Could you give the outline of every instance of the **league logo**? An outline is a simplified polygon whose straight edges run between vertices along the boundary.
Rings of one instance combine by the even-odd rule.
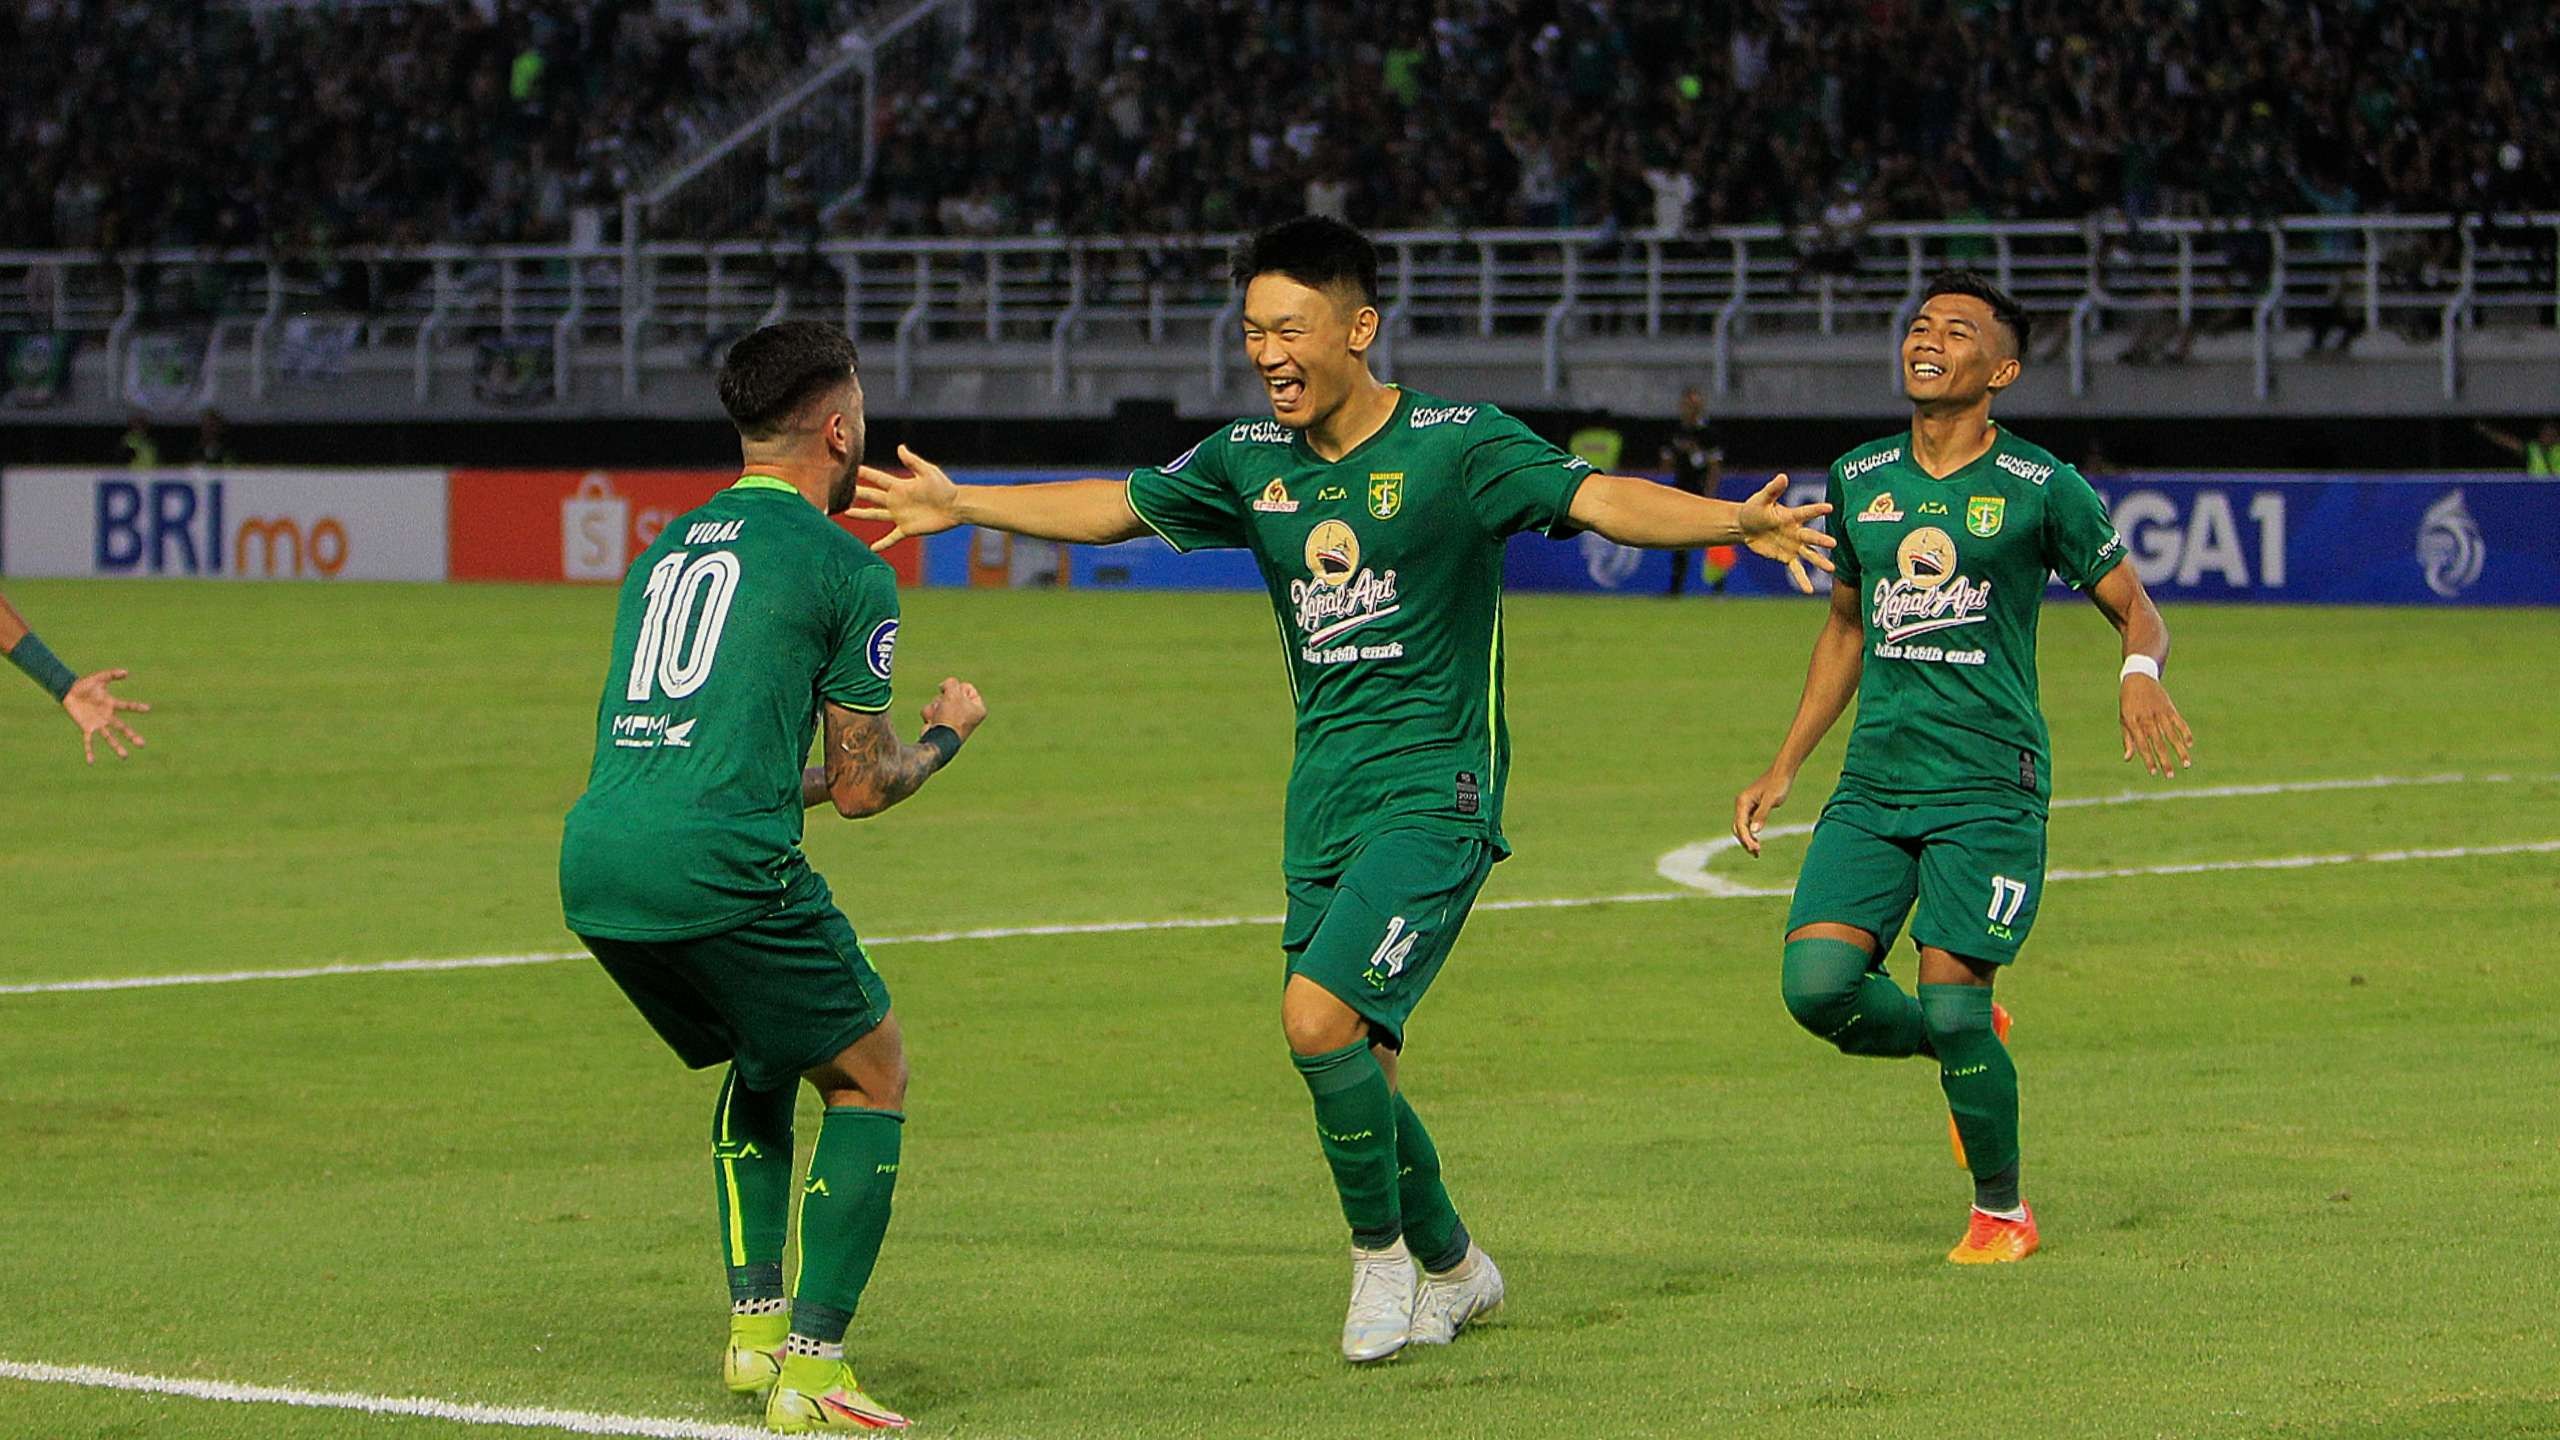
[[[2456,598],[2479,579],[2485,564],[2485,540],[2476,521],[2469,511],[2460,490],[2453,490],[2432,504],[2424,514],[2417,538],[2417,557],[2429,590],[2442,598]]]
[[[870,634],[865,644],[866,664],[877,678],[885,681],[891,678],[895,646],[900,622],[893,618],[880,622]]]
[[[1400,512],[1402,498],[1403,472],[1373,472],[1369,479],[1368,502],[1370,513],[1379,520],[1389,520]]]
[[[1974,496],[1969,499],[1966,515],[1966,529],[1974,536],[1987,539],[1996,536],[2002,528],[2005,508],[2005,497],[1989,496]]]
[[[1306,542],[1305,559],[1310,573],[1319,585],[1329,588],[1338,588],[1348,583],[1359,570],[1360,546],[1355,532],[1346,524],[1337,520],[1325,520],[1313,528]]]

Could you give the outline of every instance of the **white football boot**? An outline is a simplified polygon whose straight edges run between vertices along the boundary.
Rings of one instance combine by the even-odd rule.
[[[1473,1321],[1493,1315],[1505,1301],[1504,1279],[1489,1255],[1471,1242],[1464,1259],[1447,1273],[1423,1273],[1413,1308],[1410,1339],[1413,1344],[1444,1345],[1452,1342],[1460,1330]]]
[[[1358,1365],[1393,1357],[1412,1340],[1418,1270],[1402,1238],[1384,1250],[1353,1249],[1353,1286],[1340,1344],[1345,1359]]]

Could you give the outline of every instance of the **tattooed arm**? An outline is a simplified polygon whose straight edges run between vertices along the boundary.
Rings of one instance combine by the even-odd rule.
[[[860,712],[830,703],[824,706],[825,764],[804,770],[802,789],[804,807],[830,802],[848,820],[877,814],[912,796],[943,763],[943,753],[932,744],[901,744],[885,715]],[[954,679],[945,679],[936,698],[923,709],[924,725],[948,727],[964,741],[985,718],[986,705],[975,687]]]

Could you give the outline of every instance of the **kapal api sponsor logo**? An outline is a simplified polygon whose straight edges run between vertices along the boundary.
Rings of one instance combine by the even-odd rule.
[[[1873,622],[1887,643],[1896,643],[1916,635],[1985,621],[1992,592],[1990,581],[1973,581],[1955,572],[1959,557],[1951,537],[1936,527],[1923,526],[1904,537],[1897,551],[1898,576],[1877,582],[1872,595]]]
[[[1854,480],[1884,465],[1900,460],[1904,452],[1902,447],[1898,446],[1887,450],[1846,462],[1841,467],[1843,481]]]
[[[1361,567],[1359,538],[1349,525],[1333,519],[1316,525],[1306,541],[1305,559],[1312,578],[1291,581],[1290,594],[1297,624],[1306,646],[1305,655],[1314,663],[1323,653],[1315,648],[1395,613],[1399,609],[1397,572],[1377,572]],[[1363,658],[1355,653],[1340,658]]]

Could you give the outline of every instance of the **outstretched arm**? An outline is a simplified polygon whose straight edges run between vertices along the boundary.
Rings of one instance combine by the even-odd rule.
[[[125,679],[129,672],[118,667],[78,677],[39,640],[5,596],[0,596],[0,652],[50,694],[82,731],[84,755],[94,765],[96,740],[103,737],[119,759],[129,756],[128,744],[140,748],[146,743],[122,717],[124,713],[146,713],[151,708],[147,703],[119,698],[110,693],[110,684]]]
[[[1788,477],[1779,475],[1749,500],[1740,504],[1698,496],[1636,477],[1595,474],[1585,478],[1568,507],[1573,523],[1625,545],[1659,549],[1689,549],[1740,542],[1756,552],[1785,564],[1796,587],[1807,594],[1813,589],[1805,564],[1827,571],[1834,568],[1823,552],[1837,544],[1831,536],[1810,528],[1810,522],[1832,511],[1827,502],[1790,508],[1782,503]]]
[[[1761,851],[1759,835],[1768,816],[1785,802],[1799,768],[1843,712],[1858,689],[1863,668],[1863,621],[1860,598],[1846,585],[1834,588],[1825,625],[1815,641],[1798,709],[1771,767],[1736,797],[1733,832],[1748,853],[1756,857]]]
[[[822,713],[825,738],[824,764],[804,769],[802,785],[803,808],[831,802],[843,818],[856,819],[880,813],[911,796],[945,764],[983,720],[987,709],[976,687],[946,677],[934,701],[924,707],[925,735],[914,744],[902,744],[886,716],[827,703]]]
[[[2149,773],[2165,777],[2192,763],[2193,734],[2167,693],[2160,675],[2171,645],[2166,625],[2131,563],[2119,563],[2091,588],[2091,599],[2121,634],[2124,666],[2120,673],[2119,701],[2125,760],[2141,759]]]
[[[940,468],[901,445],[898,453],[911,472],[904,476],[866,465],[859,470],[855,505],[847,512],[852,518],[890,523],[892,530],[872,547],[883,551],[903,538],[940,533],[961,525],[975,525],[1048,540],[1082,544],[1109,544],[1143,536],[1148,530],[1129,503],[1125,480],[1093,479],[1014,486],[959,486]]]

